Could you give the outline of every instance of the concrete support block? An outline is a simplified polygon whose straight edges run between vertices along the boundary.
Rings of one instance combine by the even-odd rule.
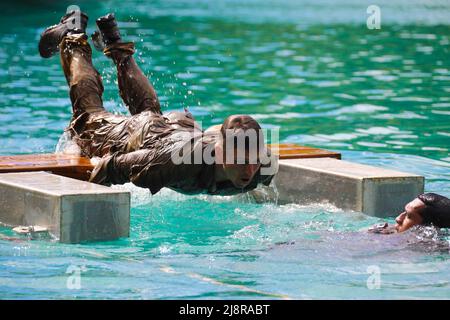
[[[23,172],[21,173],[8,173],[0,174],[0,223],[14,227],[36,225],[47,228],[51,234],[58,238],[62,243],[76,243],[88,241],[111,240],[129,236],[130,216],[130,193],[87,182],[43,172]]]
[[[279,161],[279,171],[275,178],[275,183],[278,193],[278,200],[279,204],[288,203],[298,203],[303,204],[327,202],[332,204],[339,208],[363,212],[369,215],[381,217],[393,216],[402,211],[405,204],[424,191],[424,177],[412,174],[365,165],[329,158],[318,158],[316,159],[292,159]]]

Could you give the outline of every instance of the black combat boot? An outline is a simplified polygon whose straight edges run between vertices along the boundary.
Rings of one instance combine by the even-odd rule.
[[[63,38],[68,34],[74,34],[85,33],[87,25],[88,17],[86,14],[79,11],[71,11],[62,17],[59,24],[52,26],[48,27],[41,35],[39,43],[39,52],[42,58],[48,58],[57,53],[59,49],[58,47]],[[79,20],[79,24],[76,19],[78,14]]]
[[[92,38],[94,45],[96,49],[102,51],[105,47],[115,43],[121,42],[121,38],[119,29],[115,17],[113,13],[110,13],[97,19],[96,21],[99,31],[94,32]]]

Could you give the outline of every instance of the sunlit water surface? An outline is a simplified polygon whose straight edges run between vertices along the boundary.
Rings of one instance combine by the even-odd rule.
[[[382,11],[382,30],[368,30],[365,23],[367,3],[363,1],[316,1],[309,3],[298,1],[179,1],[107,1],[97,4],[78,2],[90,16],[90,32],[95,18],[112,10],[116,11],[125,38],[136,42],[138,61],[154,84],[165,111],[187,107],[204,126],[220,123],[228,114],[245,112],[253,115],[267,128],[279,128],[281,140],[340,151],[344,159],[425,175],[426,190],[450,196],[450,81],[448,1],[437,1],[425,7],[421,1],[378,1]],[[362,231],[381,220],[358,213],[341,211],[327,204],[307,206],[296,205],[256,204],[245,195],[233,197],[185,196],[166,189],[152,198],[147,190],[126,185],[116,187],[132,191],[131,238],[101,243],[67,245],[47,240],[0,240],[0,298],[123,298],[127,299],[216,298],[450,298],[450,258],[445,244],[449,237],[427,229],[391,236],[372,235]],[[57,22],[67,3],[30,6],[17,0],[14,5],[5,5],[0,22],[0,155],[52,152],[71,116],[67,87],[57,57],[44,61],[37,54],[37,42],[44,26]],[[126,113],[117,91],[115,71],[110,61],[95,51],[94,64],[102,74],[105,88],[104,103],[109,111]],[[81,270],[81,289],[70,289],[71,276],[73,270]],[[379,289],[373,289],[373,270],[381,272]],[[9,229],[0,227],[2,237],[17,237]]]

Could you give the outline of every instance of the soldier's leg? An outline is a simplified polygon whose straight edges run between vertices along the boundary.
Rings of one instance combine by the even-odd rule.
[[[91,56],[92,51],[87,41],[86,29],[88,17],[84,12],[73,10],[62,17],[58,24],[48,27],[41,35],[38,46],[40,55],[44,58],[49,58],[59,52],[64,73],[70,88],[70,96],[72,104],[74,118],[83,113],[92,113],[104,111],[101,97],[103,92],[103,88],[100,76],[93,66]]]
[[[72,104],[73,116],[75,118],[84,113],[93,113],[105,111],[102,100],[103,87],[101,77],[98,71],[93,66],[91,57],[92,51],[90,46],[87,41],[87,36],[84,34],[78,34],[68,35],[64,37],[59,46],[62,67],[68,84],[70,89],[70,96]]]
[[[135,51],[134,47],[134,43],[130,42],[126,43],[122,42],[116,20],[113,14],[109,14],[96,20],[101,33],[93,36],[94,42],[98,43],[101,42],[104,47],[103,51],[105,55],[113,60],[117,68],[118,76],[118,82],[120,94],[125,104],[133,116],[143,111],[151,111],[158,114],[161,114],[160,104],[156,92],[146,76],[145,76],[133,57]]]

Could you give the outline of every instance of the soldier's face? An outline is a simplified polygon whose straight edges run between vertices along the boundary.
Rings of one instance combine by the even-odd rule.
[[[237,158],[236,151],[235,153],[235,160],[231,163],[227,163],[227,161],[224,161],[223,167],[226,175],[228,179],[232,182],[235,187],[240,188],[245,188],[252,180],[259,169],[261,165],[259,162],[255,163],[250,163],[249,154],[247,151],[245,154],[245,164],[238,163]]]

